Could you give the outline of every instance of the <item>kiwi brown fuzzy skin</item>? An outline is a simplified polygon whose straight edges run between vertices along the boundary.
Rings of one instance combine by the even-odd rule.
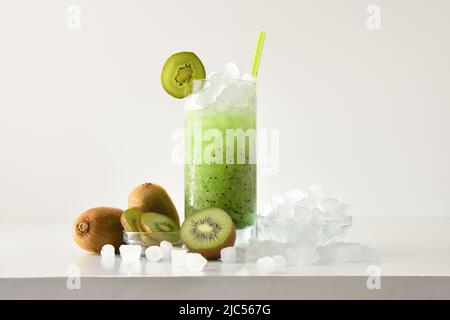
[[[129,196],[128,201],[128,208],[135,208],[143,212],[154,212],[166,215],[171,218],[176,222],[178,226],[180,225],[178,212],[170,197],[164,188],[157,184],[151,183],[145,183],[140,185],[133,189]]]
[[[72,232],[75,242],[83,249],[91,253],[99,254],[103,245],[110,244],[114,246],[117,252],[123,241],[123,228],[121,222],[121,217],[123,213],[123,210],[110,207],[97,207],[85,211],[78,217],[74,223]]]
[[[221,249],[232,246],[234,246],[236,238],[236,230],[234,224],[228,237],[218,246],[214,248],[206,249],[192,249],[185,243],[186,247],[190,250],[189,251],[201,254],[205,259],[210,260],[216,260],[220,258],[220,255]]]

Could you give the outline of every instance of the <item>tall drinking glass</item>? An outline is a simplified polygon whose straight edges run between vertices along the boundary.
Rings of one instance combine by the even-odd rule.
[[[250,81],[238,80],[229,80],[224,83],[213,84],[206,80],[196,80],[193,85],[193,93],[185,99],[185,213],[186,217],[201,209],[212,207],[223,209],[231,216],[238,233],[238,240],[245,240],[249,237],[251,228],[254,224],[256,216],[256,84]]]

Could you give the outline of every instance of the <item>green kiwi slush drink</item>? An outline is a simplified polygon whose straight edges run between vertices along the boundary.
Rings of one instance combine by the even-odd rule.
[[[221,74],[216,74],[208,80],[193,84],[193,94],[185,100],[185,215],[189,216],[201,209],[213,207],[222,209],[230,215],[238,232],[238,236],[249,237],[249,232],[245,235],[239,231],[253,226],[256,215],[256,83],[250,80],[234,79],[230,78],[230,73],[225,72]],[[230,63],[227,69],[234,69]],[[196,92],[196,87],[201,88]]]
[[[238,69],[233,63],[226,64],[222,73],[213,73],[205,80],[192,80],[192,94],[185,98],[185,213],[186,217],[201,209],[213,207],[222,209],[228,213],[233,221],[237,230],[237,241],[244,241],[249,240],[256,216],[256,79],[265,33],[259,33],[250,74],[244,74],[241,78]]]

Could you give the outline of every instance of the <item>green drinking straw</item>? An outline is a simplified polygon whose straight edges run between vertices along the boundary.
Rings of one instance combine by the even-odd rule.
[[[250,73],[254,76],[257,77],[259,66],[261,56],[264,44],[266,33],[267,32],[261,31],[258,34],[257,39],[256,46],[254,51],[251,69]]]

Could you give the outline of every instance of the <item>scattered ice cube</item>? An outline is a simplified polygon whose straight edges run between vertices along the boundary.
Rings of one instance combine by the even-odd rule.
[[[283,203],[286,204],[292,205],[298,201],[299,201],[306,197],[307,195],[302,191],[298,189],[293,189],[295,190],[288,191],[283,194]]]
[[[318,248],[318,253],[320,261],[325,262],[343,263],[348,262],[375,262],[379,261],[379,256],[376,250],[370,247],[356,243],[350,243],[339,242],[326,245]]]
[[[239,79],[240,77],[240,73],[238,68],[236,64],[231,62],[227,63],[226,63],[223,70],[223,74],[224,78],[231,79]]]
[[[171,251],[171,255],[172,267],[181,268],[182,268],[186,267],[187,261],[187,250],[181,249],[175,249]]]
[[[248,73],[245,73],[243,74],[241,79],[245,81],[257,82],[255,81],[257,81],[256,77]]]
[[[161,248],[163,252],[163,256],[162,259],[165,260],[170,260],[171,254],[172,249],[173,251],[173,246],[171,242],[164,240],[160,242],[160,248]]]
[[[147,260],[151,261],[156,262],[162,259],[164,255],[163,249],[161,247],[157,246],[149,246],[145,251],[145,253]]]
[[[294,209],[292,205],[284,204],[283,204],[279,206],[277,210],[277,217],[282,218],[292,218],[294,215]]]
[[[140,258],[142,253],[142,249],[140,245],[120,245],[119,250],[121,257],[125,262],[138,261]]]
[[[190,271],[202,271],[206,265],[207,264],[207,260],[200,254],[196,253],[187,253],[186,259],[186,263],[187,267]]]
[[[258,272],[259,273],[264,274],[268,274],[274,272],[277,268],[277,266],[273,258],[269,256],[259,258],[256,262],[256,268]]]
[[[241,262],[245,260],[245,252],[243,248],[237,247],[228,247],[221,249],[221,261],[225,263],[232,263]]]
[[[111,244],[107,244],[103,246],[100,253],[102,257],[115,257],[115,248]]]
[[[280,255],[276,255],[272,257],[275,263],[277,272],[278,271],[281,271],[285,269],[286,263],[286,258],[284,256]]]

